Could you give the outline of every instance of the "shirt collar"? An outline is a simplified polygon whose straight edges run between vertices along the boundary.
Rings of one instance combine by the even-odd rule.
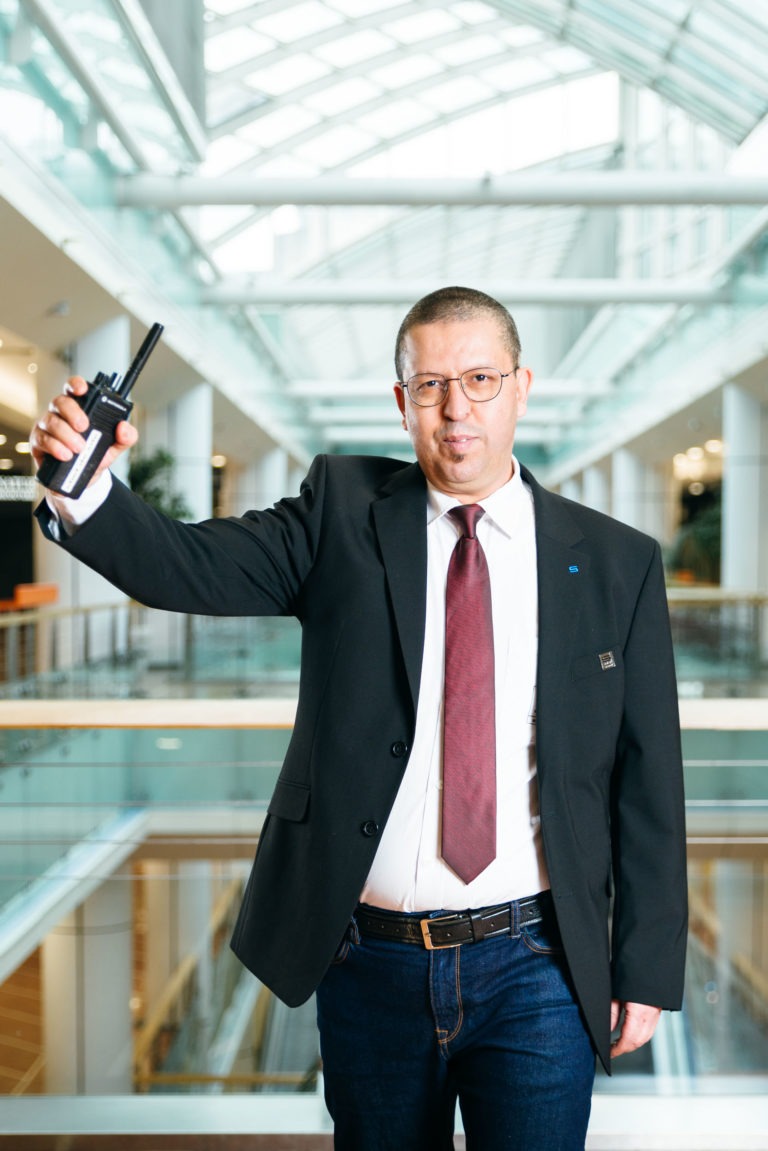
[[[530,495],[521,477],[520,465],[513,455],[514,470],[510,479],[490,495],[478,502],[485,510],[487,517],[491,520],[507,535],[512,537],[517,529],[521,513],[530,499]],[[441,491],[428,482],[427,521],[429,526],[459,504],[455,496]]]

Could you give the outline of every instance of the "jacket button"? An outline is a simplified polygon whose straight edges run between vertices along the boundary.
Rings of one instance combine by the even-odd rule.
[[[393,743],[390,750],[393,757],[398,758],[404,757],[408,751],[408,746],[403,740],[398,740]]]
[[[360,829],[363,835],[370,838],[376,836],[379,830],[379,826],[377,822],[373,820],[367,820],[362,823]]]

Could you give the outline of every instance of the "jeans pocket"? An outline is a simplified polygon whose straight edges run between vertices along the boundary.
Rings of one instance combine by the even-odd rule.
[[[551,916],[545,916],[540,922],[522,926],[521,931],[521,938],[527,948],[535,954],[548,955],[562,954],[563,946],[559,930],[555,921]]]
[[[359,935],[356,923],[353,919],[348,926],[344,934],[333,958],[331,962],[331,966],[341,966],[346,960],[349,954],[352,945],[359,942]]]
[[[349,936],[345,934],[331,962],[331,966],[339,966],[343,964],[347,957],[350,949],[351,943]]]

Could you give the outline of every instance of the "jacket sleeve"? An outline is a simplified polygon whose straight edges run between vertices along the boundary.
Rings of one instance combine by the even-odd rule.
[[[317,554],[323,514],[327,466],[324,457],[316,458],[297,497],[284,499],[266,511],[250,511],[241,516],[190,524],[172,520],[152,509],[117,480],[107,500],[72,536],[59,538],[54,530],[46,502],[35,511],[44,534],[137,601],[164,610],[207,615],[300,615],[301,588]]]
[[[612,989],[617,999],[679,1010],[682,1001],[687,923],[687,898],[684,800],[677,695],[668,612],[660,552],[657,544],[638,598],[625,650],[625,707],[611,789],[611,836],[613,856],[614,901],[612,924]]]

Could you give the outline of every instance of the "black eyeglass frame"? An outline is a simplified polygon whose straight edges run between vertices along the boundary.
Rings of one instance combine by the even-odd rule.
[[[450,382],[458,382],[463,393],[471,403],[485,403],[497,398],[501,391],[504,379],[517,373],[519,366],[506,373],[499,372],[499,370],[488,365],[482,365],[464,372],[460,377],[445,377],[440,374],[432,374],[427,372],[419,373],[405,381],[400,381],[402,387],[407,391],[412,403],[420,407],[430,407],[437,406],[443,402],[448,393]],[[468,394],[463,382],[465,378],[481,371],[491,371],[499,374],[499,386],[495,394],[481,399],[475,398]],[[429,378],[435,381],[441,380],[443,385],[439,390],[439,399],[429,403],[424,403],[415,398],[408,385],[418,377]]]

